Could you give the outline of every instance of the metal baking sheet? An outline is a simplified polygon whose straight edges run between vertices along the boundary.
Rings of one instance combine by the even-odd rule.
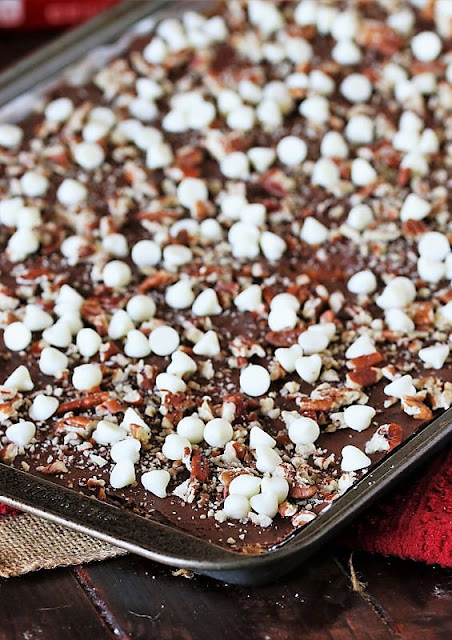
[[[275,548],[259,554],[245,554],[225,549],[170,526],[161,524],[110,504],[102,502],[0,463],[0,501],[108,542],[131,552],[171,566],[181,567],[231,583],[252,584],[268,582],[293,569],[368,506],[390,486],[429,456],[450,442],[452,434],[452,408],[421,429],[377,464],[374,468],[318,517]],[[49,87],[63,77],[76,83],[125,48],[134,35],[149,32],[158,17],[180,11],[182,3],[169,0],[138,1],[127,0],[82,27],[67,34],[0,75],[0,119],[10,119],[12,112],[18,120],[25,116]],[[183,0],[183,8],[203,9],[213,2]],[[92,51],[87,58],[86,51]]]

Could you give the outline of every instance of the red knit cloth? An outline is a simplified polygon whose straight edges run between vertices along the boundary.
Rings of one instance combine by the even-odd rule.
[[[389,498],[387,494],[382,499],[348,529],[345,535],[340,536],[338,542],[354,548],[445,566],[452,566],[452,450],[441,455],[427,467],[397,486]],[[0,514],[20,513],[0,504]]]
[[[348,540],[347,546],[418,561],[450,567],[452,563],[452,449],[440,455],[431,463],[400,484],[396,485],[393,494],[387,494],[373,507],[347,530],[344,540]]]

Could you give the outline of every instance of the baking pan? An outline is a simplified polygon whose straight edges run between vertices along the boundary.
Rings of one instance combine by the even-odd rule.
[[[449,409],[388,455],[335,502],[332,506],[278,547],[260,554],[250,555],[228,550],[166,525],[161,524],[108,504],[56,485],[0,463],[0,501],[110,543],[131,552],[168,565],[180,567],[230,583],[247,584],[261,584],[275,579],[297,566],[368,506],[397,480],[412,470],[423,460],[450,442],[452,434],[452,409]]]
[[[131,552],[171,566],[181,567],[231,583],[256,584],[268,582],[293,569],[368,506],[390,486],[424,460],[449,442],[452,434],[452,408],[425,426],[376,464],[372,470],[320,515],[273,549],[257,554],[244,554],[220,547],[171,526],[161,524],[111,504],[105,503],[0,463],[0,501],[110,543]],[[72,65],[84,58],[84,62],[72,71],[72,78],[91,68],[102,66],[103,62],[127,45],[127,38],[151,30],[154,18],[179,10],[183,3],[161,0],[147,2],[127,0],[78,29],[67,34],[0,75],[0,116],[21,118],[32,103]],[[184,1],[183,8],[203,8],[213,3]],[[85,59],[87,50],[93,53]]]

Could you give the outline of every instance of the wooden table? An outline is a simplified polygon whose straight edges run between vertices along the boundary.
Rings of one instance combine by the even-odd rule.
[[[79,640],[127,639],[192,640],[293,640],[300,638],[311,640],[382,640],[394,638],[409,640],[447,640],[452,637],[450,573],[441,568],[357,552],[353,556],[353,566],[363,586],[353,590],[348,563],[350,553],[329,547],[276,584],[253,588],[225,585],[200,577],[186,578],[173,575],[172,570],[133,556],[74,568],[43,571],[23,577],[0,580],[0,640]],[[51,38],[53,34],[31,34],[7,35],[0,33],[0,67],[5,65]]]

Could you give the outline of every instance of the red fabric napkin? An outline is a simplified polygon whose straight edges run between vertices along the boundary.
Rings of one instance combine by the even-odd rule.
[[[373,552],[450,567],[452,563],[452,449],[437,457],[434,461],[394,487],[393,491],[387,494],[348,529],[344,538],[349,546]]]
[[[441,455],[434,461],[400,484],[396,485],[392,492],[386,495],[348,529],[345,535],[341,535],[337,541],[341,544],[354,548],[445,566],[452,566],[452,450]],[[0,514],[19,513],[0,503]]]

